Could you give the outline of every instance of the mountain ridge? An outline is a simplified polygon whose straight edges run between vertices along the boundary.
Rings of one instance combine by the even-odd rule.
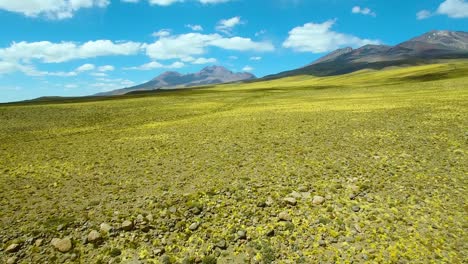
[[[461,31],[434,30],[418,36],[394,46],[380,45],[366,45],[356,49],[349,48],[339,49],[334,51],[303,67],[263,77],[262,79],[274,79],[298,75],[330,76],[344,74],[367,68],[379,70],[390,66],[411,65],[426,64],[438,59],[468,58],[468,33]]]
[[[229,70],[222,66],[213,65],[205,67],[201,71],[193,73],[183,74],[173,71],[167,71],[159,75],[147,82],[139,85],[97,94],[96,96],[120,95],[135,92],[182,88],[186,88],[195,86],[227,83],[252,80],[256,79],[256,76],[250,73],[244,72],[238,72],[236,73]]]

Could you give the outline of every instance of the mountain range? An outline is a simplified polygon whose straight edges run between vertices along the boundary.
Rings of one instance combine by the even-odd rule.
[[[256,79],[256,76],[250,73],[245,72],[235,73],[221,66],[209,66],[196,73],[185,74],[177,73],[179,72],[168,71],[145,83],[135,86],[98,94],[97,95],[105,96],[112,95],[120,95],[138,91],[147,91],[167,89],[185,88],[189,87],[207,85],[226,83],[251,80]]]
[[[432,31],[425,34],[394,46],[380,45],[366,45],[357,49],[347,48],[339,49],[327,55],[304,67],[267,76],[262,79],[273,79],[303,74],[319,76],[324,76],[337,75],[349,73],[363,69],[382,69],[386,67],[392,66],[415,65],[429,63],[439,59],[445,59],[468,58],[468,33],[457,31]]]
[[[120,95],[133,92],[172,89],[235,82],[240,82],[257,80],[274,79],[298,75],[327,76],[345,74],[364,69],[382,69],[391,66],[417,65],[430,63],[442,59],[453,59],[468,58],[468,33],[459,31],[432,31],[394,46],[380,45],[368,45],[355,49],[349,47],[336,50],[304,67],[271,75],[258,79],[252,74],[244,72],[240,73],[235,73],[221,66],[209,66],[196,73],[184,74],[176,72],[166,72],[147,82],[139,85],[98,94],[98,96]]]

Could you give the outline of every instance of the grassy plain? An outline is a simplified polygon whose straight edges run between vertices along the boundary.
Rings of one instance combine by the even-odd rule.
[[[255,83],[222,85],[210,88],[152,94],[131,95],[100,101],[80,100],[30,103],[0,106],[0,263],[13,259],[20,263],[173,263],[404,263],[466,263],[468,254],[467,159],[468,127],[468,62],[457,62],[381,71],[362,71],[348,75],[320,78],[304,76]],[[51,238],[72,238],[73,248],[66,253],[60,253],[50,245]],[[86,238],[92,229],[101,232],[103,237],[101,243],[89,243]],[[133,230],[125,231],[120,226],[126,219],[134,223]],[[324,204],[312,204],[313,196],[325,196]],[[113,229],[109,232],[100,229],[101,223],[108,223]],[[297,205],[283,201],[287,197],[295,197]],[[19,245],[12,253],[5,250],[13,244]]]

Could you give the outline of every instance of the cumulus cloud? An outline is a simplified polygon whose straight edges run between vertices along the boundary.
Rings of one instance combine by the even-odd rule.
[[[148,3],[152,5],[167,6],[171,5],[175,3],[183,2],[187,2],[184,0],[148,0]],[[195,0],[203,4],[212,4],[225,3],[233,0]],[[132,3],[137,3],[141,1],[137,0],[120,0],[123,2]]]
[[[13,43],[8,47],[0,50],[0,59],[7,61],[25,61],[38,60],[47,63],[57,63],[80,59],[93,58],[101,56],[126,55],[133,55],[138,53],[142,47],[142,43],[132,42],[121,42],[117,43],[109,40],[97,40],[95,41],[89,41],[83,44],[79,44],[72,42],[67,42],[53,43],[48,41],[34,42],[24,42]]]
[[[138,66],[125,68],[123,69],[130,70],[150,70],[162,68],[171,69],[175,69],[184,67],[185,65],[183,62],[177,61],[169,65],[165,65],[160,63],[156,61],[154,61]]]
[[[79,10],[85,8],[91,8],[95,7],[102,8],[106,7],[110,4],[110,0],[19,0],[15,1],[9,0],[0,0],[0,9],[12,12],[19,13],[29,17],[33,17],[44,16],[51,19],[65,19],[73,17],[74,13]]]
[[[111,65],[106,65],[98,67],[98,71],[103,72],[114,71],[115,69],[115,67]]]
[[[227,50],[246,51],[271,51],[275,49],[272,44],[268,42],[255,42],[249,38],[235,37],[227,38],[217,34],[186,33],[186,34],[164,37],[151,44],[146,45],[146,53],[150,58],[158,60],[167,60],[172,59],[189,60],[193,56],[197,56],[206,53],[208,47],[216,47]]]
[[[358,14],[367,15],[375,17],[376,15],[377,14],[370,9],[366,7],[354,6],[352,9],[352,13],[354,14]]]
[[[452,18],[468,18],[468,2],[464,0],[447,0],[440,4],[440,5],[437,10],[438,15],[439,14],[446,15]]]
[[[441,3],[435,12],[431,12],[430,10],[422,10],[417,13],[416,16],[418,20],[423,20],[435,15],[445,15],[451,18],[468,18],[468,2],[465,0],[445,0],[445,1]]]
[[[246,66],[241,70],[245,72],[250,72],[254,70],[254,68],[253,67],[246,65],[248,66]]]
[[[418,20],[421,20],[426,19],[432,16],[432,13],[428,10],[423,10],[419,11],[416,15]]]
[[[227,19],[224,19],[219,21],[216,27],[216,31],[217,30],[224,33],[230,34],[234,27],[236,27],[236,26],[244,23],[239,16],[238,16]]]
[[[94,70],[96,68],[95,65],[91,64],[83,64],[83,65],[77,68],[76,71],[78,72],[82,72]]]
[[[201,25],[197,25],[187,24],[186,27],[189,28],[194,31],[203,31],[203,27]]]
[[[347,46],[357,47],[369,44],[380,44],[379,40],[362,39],[358,37],[333,31],[332,28],[335,23],[335,20],[329,20],[323,23],[308,23],[292,29],[289,33],[288,38],[283,42],[283,47],[292,49],[299,52],[305,52],[320,53],[329,52]]]
[[[262,57],[258,56],[253,56],[255,57],[250,57],[249,60],[254,61],[258,61],[262,60]]]
[[[193,64],[200,64],[198,65],[205,64],[215,63],[218,61],[214,58],[206,58],[200,57],[202,58],[198,58],[190,62]]]
[[[167,29],[162,29],[158,31],[153,33],[152,34],[153,37],[165,37],[170,35],[171,34],[171,30]]]

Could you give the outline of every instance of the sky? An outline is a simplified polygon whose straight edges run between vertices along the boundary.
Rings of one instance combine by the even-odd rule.
[[[381,44],[394,45],[432,30],[449,30],[468,31],[468,0],[426,0],[422,1],[402,0],[202,0],[0,0],[0,103],[36,98],[43,96],[83,96],[130,86],[145,82],[166,71],[177,71],[183,73],[196,72],[207,66],[220,65],[236,72],[247,71],[259,77],[301,67],[336,49],[346,47],[359,47],[366,44]]]

